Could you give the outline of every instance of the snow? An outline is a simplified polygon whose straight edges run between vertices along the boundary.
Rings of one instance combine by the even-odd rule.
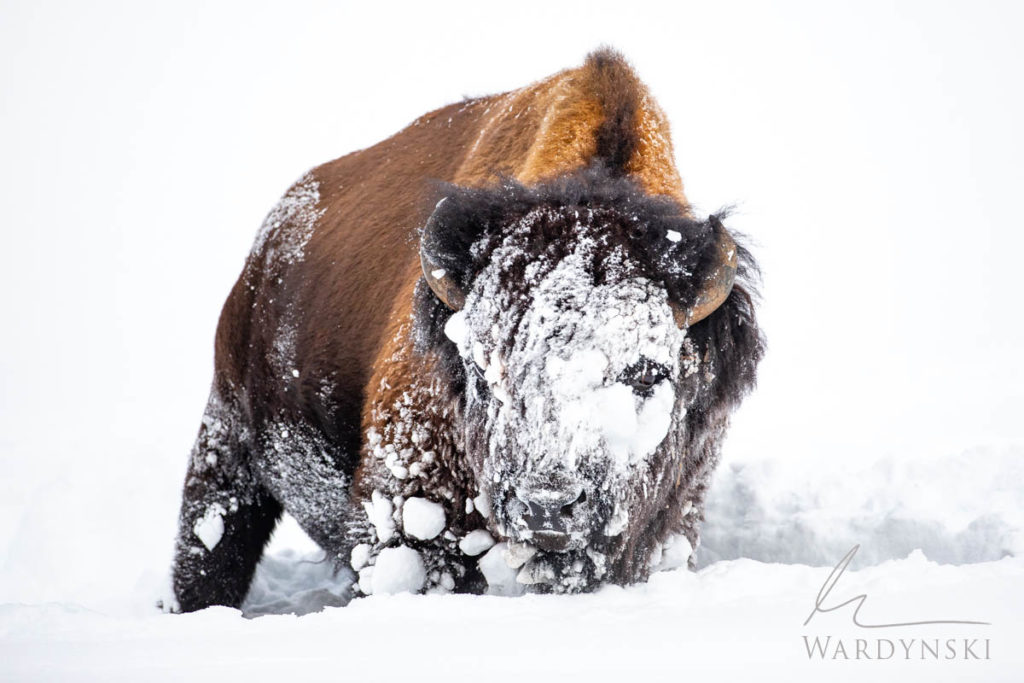
[[[516,569],[522,566],[527,562],[538,552],[535,546],[513,542],[509,542],[505,544],[503,555],[505,560],[509,567]]]
[[[487,680],[578,680],[582,675],[604,680],[643,675],[667,679],[718,674],[731,681],[750,674],[750,662],[757,662],[757,680],[861,680],[870,664],[873,678],[884,680],[1013,680],[1024,660],[1012,642],[1021,620],[1005,596],[1020,595],[1024,566],[1018,558],[957,567],[940,565],[917,555],[844,575],[843,597],[867,592],[870,598],[860,616],[880,621],[904,617],[977,618],[993,622],[993,627],[899,629],[884,635],[851,627],[849,613],[818,614],[806,628],[802,626],[830,569],[763,563],[750,560],[728,561],[694,574],[684,570],[656,575],[645,585],[628,588],[608,587],[594,595],[522,597],[377,595],[300,618],[272,615],[253,620],[240,619],[236,611],[220,607],[189,615],[102,612],[62,602],[36,605],[10,604],[0,608],[0,666],[11,680],[181,680],[220,680],[227,665],[233,677],[258,681],[277,678],[448,681],[458,672],[487,672]],[[899,649],[899,638],[992,638],[992,660],[856,662],[808,662],[802,636],[844,637],[852,657],[856,638],[892,637]]]
[[[693,548],[687,538],[681,535],[676,535],[667,540],[662,549],[662,554],[660,560],[656,564],[657,571],[666,571],[686,567],[690,557],[693,552]]]
[[[376,530],[378,540],[385,543],[391,539],[397,529],[393,517],[394,507],[392,502],[377,490],[371,493],[371,501],[363,503],[364,510],[370,522]]]
[[[416,550],[403,545],[383,549],[378,556],[372,572],[372,595],[385,595],[406,592],[412,593],[421,589],[426,581],[426,575],[424,565],[420,555]]]
[[[467,332],[465,311],[457,311],[451,315],[445,324],[444,329],[445,335],[452,341],[458,343],[465,339]],[[485,367],[485,362],[479,361],[481,368]]]
[[[256,236],[252,248],[252,252],[259,255],[269,263],[293,263],[303,260],[305,248],[312,236],[317,219],[323,214],[323,210],[316,208],[320,199],[319,184],[308,172],[296,181],[269,212]],[[278,229],[285,224],[292,226],[283,236]]]
[[[485,519],[490,517],[491,513],[491,504],[489,496],[485,491],[481,491],[477,496],[472,499],[475,508]]]
[[[487,581],[489,594],[503,596],[513,596],[522,594],[524,588],[516,581],[517,569],[509,564],[506,559],[508,544],[503,542],[493,545],[478,561],[478,566]]]
[[[371,552],[371,546],[365,543],[361,543],[354,546],[350,554],[350,565],[353,570],[358,572],[366,566]]]
[[[561,418],[576,425],[577,430],[585,430],[597,434],[614,454],[623,468],[651,454],[665,437],[671,424],[675,395],[670,382],[664,381],[657,385],[649,398],[638,400],[631,387],[620,382],[604,383],[604,376],[609,365],[608,357],[597,349],[585,349],[573,352],[567,361],[553,354],[547,358],[545,370],[547,382],[558,387]]]
[[[459,541],[459,549],[465,554],[472,557],[476,556],[495,545],[493,537],[484,529],[477,529],[468,533],[464,538]]]
[[[997,560],[1007,555],[1024,556],[1024,449],[1013,446],[976,447],[959,453],[865,459],[829,463],[828,467],[814,468],[800,462],[766,459],[724,465],[717,473],[706,504],[706,517],[698,559],[703,566],[721,559],[744,557],[770,562],[826,565],[856,543],[863,547],[853,563],[856,568],[903,556],[920,547],[930,559],[953,564]]]
[[[446,518],[444,508],[439,504],[421,497],[411,497],[405,501],[402,509],[403,529],[406,534],[421,540],[429,540],[434,538],[444,530]]]
[[[307,539],[302,538],[270,552],[262,561],[241,610],[242,614],[247,617],[283,614],[294,614],[301,615],[316,612],[328,607],[342,606],[349,603],[352,583],[357,578],[352,572],[341,570]],[[293,520],[288,516],[277,534],[278,543],[293,534],[302,534]]]
[[[618,506],[606,525],[605,532],[606,536],[615,536],[623,532],[628,524],[629,517],[628,510],[622,506]]]
[[[926,661],[931,676],[1012,681],[1024,660],[1012,643],[1024,635],[1018,607],[1024,595],[1024,560],[1021,553],[1023,447],[1004,446],[923,458],[879,457],[824,470],[775,459],[724,464],[712,484],[705,537],[697,552],[701,570],[658,571],[647,583],[626,588],[610,586],[588,595],[503,597],[523,592],[517,576],[528,561],[529,547],[497,543],[478,556],[493,596],[390,595],[416,589],[427,577],[417,551],[407,546],[388,549],[358,575],[373,595],[349,602],[355,573],[337,570],[287,515],[268,548],[242,611],[216,607],[191,615],[164,615],[152,606],[165,597],[179,468],[140,468],[130,475],[131,450],[119,450],[108,460],[126,500],[96,499],[87,488],[102,489],[106,472],[78,459],[56,457],[64,477],[44,484],[45,469],[27,497],[6,497],[6,520],[14,516],[0,568],[0,673],[11,680],[137,680],[144,670],[147,680],[214,679],[230,661],[233,674],[258,679],[281,676],[321,679],[339,674],[370,678],[412,675],[407,665],[387,656],[400,643],[404,663],[418,661],[417,680],[449,680],[453,671],[492,671],[495,642],[514,643],[515,663],[507,678],[590,673],[602,677],[634,670],[670,678],[685,670],[743,675],[753,660],[766,680],[820,680],[823,669],[803,670],[808,661],[802,636],[831,636],[830,657],[840,636],[853,657],[857,638],[869,638],[873,649],[880,634],[852,627],[848,612],[817,614],[806,629],[802,626],[831,567],[857,542],[861,548],[842,580],[840,596],[870,595],[860,616],[866,621],[955,618],[991,621],[992,627],[896,629],[891,640],[991,637],[992,661]],[[658,568],[683,567],[690,550],[684,537],[665,546]],[[878,676],[917,680],[922,662],[894,658]],[[47,511],[57,505],[82,506],[83,513],[54,528]],[[830,679],[855,680],[863,670],[825,669]],[[68,557],[98,558],[96,562],[68,562]],[[352,551],[353,570],[365,551]],[[138,513],[125,517],[122,504]],[[435,656],[444,647],[443,665]]]
[[[213,550],[221,540],[224,532],[224,524],[223,517],[226,513],[225,508],[217,503],[209,506],[203,516],[197,520],[193,528],[193,532],[197,538],[199,538],[207,550]]]

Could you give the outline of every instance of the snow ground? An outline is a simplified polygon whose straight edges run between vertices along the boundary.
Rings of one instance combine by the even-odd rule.
[[[1024,251],[1018,196],[1024,181],[1024,95],[1013,86],[1024,63],[1020,7],[1011,3],[629,3],[553,3],[414,5],[296,1],[285,10],[273,3],[8,2],[0,3],[0,231],[0,680],[373,680],[691,678],[715,672],[728,680],[1021,680],[1022,664],[1021,463],[1024,458],[1024,325],[1019,274],[1007,257]],[[210,384],[214,321],[267,209],[304,169],[392,134],[425,111],[461,98],[515,87],[575,63],[602,41],[624,50],[667,112],[687,190],[702,214],[739,202],[730,226],[752,237],[765,273],[761,319],[770,340],[757,391],[738,412],[712,494],[699,571],[660,574],[645,585],[568,597],[377,596],[298,617],[290,615],[341,602],[347,576],[334,577],[293,522],[282,525],[245,604],[253,620],[223,608],[178,617],[151,609],[165,586],[184,464]],[[865,637],[843,610],[803,622],[830,567],[856,542],[862,546],[836,594],[871,596],[861,616],[879,621],[948,618],[987,620],[991,627],[896,628],[892,637],[991,638],[991,661],[808,661],[801,634]]]
[[[190,615],[163,615],[152,606],[165,593],[178,475],[125,456],[111,456],[108,471],[98,471],[88,459],[41,472],[28,495],[3,497],[5,561],[0,566],[0,680],[216,680],[227,674],[259,680],[295,677],[304,680],[448,680],[469,675],[490,680],[554,679],[592,674],[599,680],[641,673],[682,678],[703,672],[746,677],[756,663],[759,680],[858,680],[867,674],[886,680],[954,679],[1017,680],[1024,658],[1016,644],[1024,634],[1024,557],[1021,553],[1024,488],[1019,486],[1024,449],[1006,446],[923,461],[883,459],[819,475],[788,462],[755,461],[722,467],[714,484],[700,571],[661,572],[644,585],[606,588],[593,595],[508,598],[469,596],[371,596],[343,606],[350,575],[334,576],[318,550],[289,517],[282,522],[259,569],[243,611],[217,607]],[[845,637],[853,658],[855,638],[924,639],[989,639],[990,660],[900,659],[873,661],[809,660],[802,636]],[[808,627],[802,626],[832,566],[857,542],[861,553],[833,593],[834,603],[865,592],[870,598],[859,616],[864,623],[934,619],[987,620],[992,626],[941,626],[859,629],[851,624],[851,609],[816,615]],[[85,492],[107,484],[125,492],[122,499],[96,498]],[[80,512],[62,519],[51,514],[57,504]],[[121,472],[121,480],[102,481],[112,471]]]
[[[608,588],[595,595],[510,598],[453,596],[394,596],[365,598],[345,607],[303,617],[271,616],[245,621],[233,610],[215,607],[193,615],[110,615],[69,604],[7,605],[1,608],[3,673],[12,680],[221,680],[228,674],[235,680],[496,680],[605,680],[651,676],[682,679],[711,673],[771,680],[860,680],[868,675],[885,680],[1016,680],[1024,660],[1016,644],[1022,631],[1010,629],[1020,607],[1006,598],[1020,593],[1024,565],[1018,558],[961,567],[939,566],[917,556],[860,571],[849,577],[848,591],[870,591],[870,614],[882,619],[984,617],[995,626],[898,628],[898,637],[991,638],[991,661],[807,661],[802,634],[860,637],[846,615],[822,614],[807,629],[801,625],[828,570],[741,560],[720,563],[697,574],[679,571],[656,576],[648,584],[628,589]]]

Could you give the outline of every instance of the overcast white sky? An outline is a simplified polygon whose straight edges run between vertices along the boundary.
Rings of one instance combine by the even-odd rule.
[[[605,42],[624,51],[669,114],[687,193],[702,212],[738,204],[731,226],[752,236],[765,272],[763,321],[771,344],[759,389],[738,415],[725,458],[808,457],[822,462],[874,452],[934,452],[1024,438],[1024,341],[1018,259],[1023,243],[1019,203],[1024,152],[1020,3],[732,3],[728,2],[508,3],[147,3],[3,2],[0,8],[0,213],[3,217],[0,278],[0,464],[26,472],[66,458],[130,457],[136,467],[182,472],[212,374],[212,341],[217,315],[265,212],[304,169],[385,138],[428,110],[463,97],[511,89],[580,62],[589,50]]]

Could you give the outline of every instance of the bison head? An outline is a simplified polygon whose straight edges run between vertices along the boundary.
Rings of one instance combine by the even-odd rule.
[[[489,527],[532,560],[519,581],[571,589],[586,588],[599,579],[634,580],[646,575],[652,553],[679,524],[684,508],[702,495],[726,411],[750,385],[761,348],[748,296],[734,281],[746,273],[749,259],[716,218],[694,221],[686,208],[669,199],[645,196],[633,182],[593,169],[530,189],[510,181],[487,191],[451,187],[425,226],[420,244],[425,282],[438,303],[421,329],[447,369],[462,418],[458,424],[467,467],[490,508]]]

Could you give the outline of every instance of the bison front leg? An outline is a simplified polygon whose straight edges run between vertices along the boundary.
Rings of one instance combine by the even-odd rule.
[[[262,429],[257,440],[259,446],[253,455],[253,469],[260,480],[306,533],[327,553],[327,559],[339,566],[347,565],[353,543],[351,530],[355,506],[352,500],[350,488],[351,478],[342,468],[344,460],[338,453],[339,446],[306,420],[282,418],[271,422]]]
[[[232,404],[221,399],[215,390],[210,398],[190,460],[183,493],[173,568],[173,584],[178,610],[189,613],[212,605],[240,606],[246,595],[255,569],[282,510],[281,506],[254,476],[243,439],[242,427]]]

